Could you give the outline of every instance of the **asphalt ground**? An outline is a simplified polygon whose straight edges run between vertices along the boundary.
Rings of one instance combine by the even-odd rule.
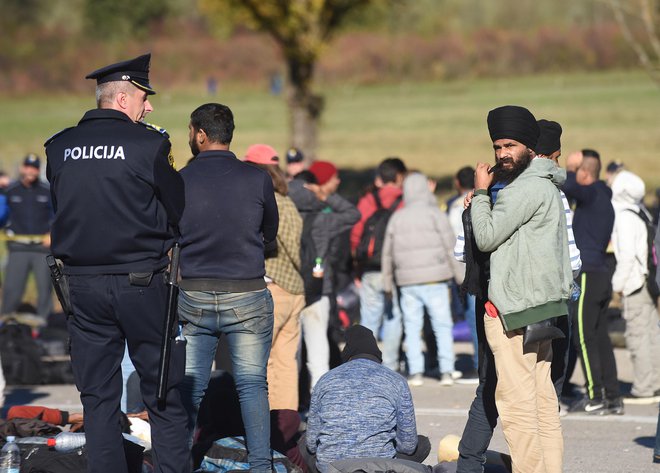
[[[660,473],[660,464],[652,464],[652,458],[658,414],[658,403],[650,405],[626,405],[625,415],[596,416],[584,414],[568,414],[561,418],[565,443],[564,472],[571,473]],[[425,463],[432,464],[437,461],[438,442],[445,436],[451,434],[460,436],[466,423],[468,408],[474,396],[475,385],[456,385],[449,387],[440,386],[435,378],[425,378],[424,386],[412,388],[416,409],[417,425],[419,433],[429,436],[432,446],[431,454]],[[10,386],[6,388],[7,405],[25,404],[46,406],[72,411],[82,411],[75,385],[41,385],[36,386]],[[632,368],[629,354],[626,349],[616,348],[615,352],[620,380],[625,389],[632,380]],[[498,426],[491,444],[491,449],[503,452],[509,452],[501,430]],[[457,356],[465,360],[472,350],[471,343],[455,343]],[[583,384],[579,365],[572,380],[575,384]]]

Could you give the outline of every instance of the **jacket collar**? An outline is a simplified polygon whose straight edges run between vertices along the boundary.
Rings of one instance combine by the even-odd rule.
[[[113,109],[106,109],[103,108],[99,109],[95,109],[87,111],[84,115],[80,121],[80,123],[91,120],[100,119],[114,119],[131,123],[135,123],[124,113]]]

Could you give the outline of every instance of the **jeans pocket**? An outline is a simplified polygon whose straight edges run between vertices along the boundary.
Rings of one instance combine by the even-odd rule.
[[[203,309],[200,307],[190,303],[182,293],[180,293],[178,299],[178,305],[177,310],[180,321],[184,323],[191,323],[195,325],[199,325],[203,314]]]
[[[241,306],[233,307],[233,311],[237,319],[245,329],[253,333],[264,333],[268,331],[272,332],[274,320],[273,313],[274,307],[271,294],[266,289],[264,296],[252,303]]]

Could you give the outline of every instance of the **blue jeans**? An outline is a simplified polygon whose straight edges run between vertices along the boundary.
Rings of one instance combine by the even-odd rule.
[[[361,279],[362,284],[359,292],[360,300],[360,324],[372,331],[374,335],[378,340],[382,326],[383,356],[383,365],[395,371],[399,370],[399,351],[401,343],[402,329],[401,313],[395,297],[391,302],[386,301],[383,289],[382,272],[365,272]]]
[[[228,293],[189,291],[180,291],[178,310],[180,319],[184,325],[183,334],[187,342],[185,377],[180,386],[183,401],[189,416],[188,427],[193,432],[200,404],[207,388],[220,334],[225,333],[229,346],[234,378],[239,398],[243,423],[245,428],[250,470],[257,472],[271,472],[269,407],[267,389],[267,365],[272,341],[273,319],[273,303],[271,295],[267,288],[259,291],[240,293]]]
[[[449,296],[449,286],[447,282],[406,286],[400,287],[400,299],[405,335],[406,353],[410,375],[424,373],[424,360],[421,344],[421,333],[423,326],[425,307],[428,312],[438,348],[438,361],[441,373],[450,373],[454,371],[455,358],[453,346],[452,321]]]

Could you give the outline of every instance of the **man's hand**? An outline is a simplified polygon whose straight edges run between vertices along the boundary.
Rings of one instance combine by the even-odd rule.
[[[569,172],[576,172],[579,167],[581,166],[583,157],[581,151],[577,151],[569,154],[566,160],[566,170]]]
[[[487,190],[493,182],[494,178],[494,175],[489,173],[490,165],[486,163],[478,163],[475,172],[475,190],[481,190],[479,189]]]
[[[474,190],[470,190],[466,195],[463,202],[464,208],[465,209],[467,209],[470,205],[472,199],[474,195]]]
[[[316,198],[322,202],[326,202],[327,196],[325,193],[318,184],[309,183],[305,183],[304,187],[312,192],[316,197]]]

